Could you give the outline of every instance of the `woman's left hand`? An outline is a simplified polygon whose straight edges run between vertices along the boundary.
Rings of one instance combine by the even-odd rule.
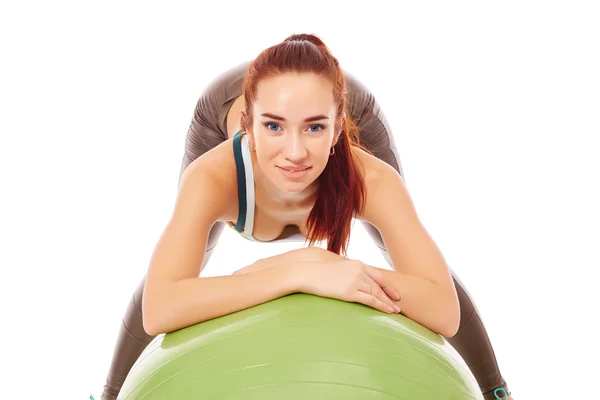
[[[305,248],[297,249],[284,253],[256,261],[252,264],[234,272],[232,275],[244,274],[258,271],[266,268],[277,267],[284,267],[292,261],[313,262],[330,262],[344,260],[347,258],[322,248],[316,247],[307,247]]]

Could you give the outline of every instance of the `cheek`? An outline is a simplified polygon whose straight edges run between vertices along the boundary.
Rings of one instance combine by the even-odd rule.
[[[272,145],[266,144],[261,144],[263,145],[258,145],[257,150],[257,158],[262,164],[269,163],[273,163],[277,158],[280,153],[279,149]]]
[[[313,153],[314,155],[315,162],[322,166],[324,168],[327,163],[328,163],[330,156],[330,149],[326,143],[325,145],[321,146],[320,147],[315,149]]]

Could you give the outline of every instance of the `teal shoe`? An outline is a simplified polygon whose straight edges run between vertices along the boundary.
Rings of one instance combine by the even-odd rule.
[[[506,389],[502,387],[499,387],[491,391],[487,392],[483,395],[484,400],[507,400],[510,393]]]
[[[501,388],[496,388],[493,393],[496,400],[507,400],[508,398],[509,393],[503,388],[499,387]],[[499,396],[501,395],[502,397]]]

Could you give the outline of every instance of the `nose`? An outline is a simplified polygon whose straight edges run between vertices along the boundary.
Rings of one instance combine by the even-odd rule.
[[[285,136],[287,136],[284,143],[283,153],[286,158],[291,161],[298,161],[302,160],[306,157],[308,152],[302,135],[298,133],[291,133]]]

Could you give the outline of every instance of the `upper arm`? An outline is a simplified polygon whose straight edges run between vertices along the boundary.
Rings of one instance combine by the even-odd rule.
[[[372,164],[370,177],[366,179],[367,199],[362,218],[374,226],[380,233],[394,269],[409,274],[421,277],[435,283],[446,285],[453,285],[451,273],[440,250],[419,219],[414,205],[402,177],[390,166],[379,160],[373,160],[368,163]]]
[[[199,276],[206,250],[209,233],[214,223],[218,221],[224,211],[226,192],[220,184],[218,174],[214,173],[207,160],[198,159],[187,168],[182,176],[177,197],[172,215],[161,235],[156,245],[151,258],[146,281],[144,303],[152,304],[154,299],[160,295],[162,287],[176,281]]]

